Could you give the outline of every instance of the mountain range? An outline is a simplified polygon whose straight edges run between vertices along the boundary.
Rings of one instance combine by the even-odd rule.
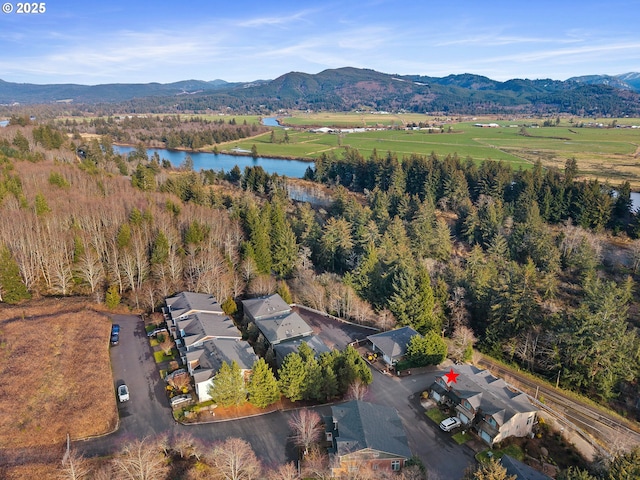
[[[186,111],[199,111],[229,107],[238,111],[289,109],[335,110],[372,109],[376,110],[481,114],[486,113],[564,113],[595,116],[640,116],[640,73],[629,73],[615,76],[597,75],[574,77],[565,81],[546,79],[539,80],[515,79],[502,82],[478,75],[466,74],[435,77],[416,75],[393,75],[366,69],[347,67],[327,70],[314,74],[291,72],[272,80],[260,80],[244,83],[231,83],[220,80],[208,81],[190,80],[166,84],[155,83],[141,84],[107,84],[91,86],[72,84],[35,85],[0,81],[0,105],[53,103],[96,104],[109,111],[120,109],[155,112]]]

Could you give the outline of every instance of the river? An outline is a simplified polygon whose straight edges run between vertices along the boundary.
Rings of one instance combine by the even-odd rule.
[[[212,170],[229,172],[236,164],[243,172],[245,167],[253,167],[260,166],[270,174],[275,173],[293,178],[302,178],[308,167],[313,167],[314,163],[309,161],[280,159],[265,157],[240,156],[224,154],[218,154],[203,152],[191,152],[153,148],[147,149],[147,154],[150,158],[156,151],[161,159],[167,159],[175,168],[183,164],[187,155],[193,159],[194,170]],[[114,151],[119,154],[127,154],[135,150],[135,147],[113,145]]]

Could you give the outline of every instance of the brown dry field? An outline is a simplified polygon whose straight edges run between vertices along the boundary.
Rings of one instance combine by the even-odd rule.
[[[60,478],[61,470],[58,463],[54,464],[34,464],[11,467],[5,470],[0,470],[0,474],[2,474],[2,478],[6,480],[22,480],[45,479],[51,479]]]
[[[103,434],[114,430],[118,420],[113,380],[110,364],[109,345],[111,323],[109,317],[92,309],[84,299],[42,299],[15,306],[2,305],[0,309],[0,392],[0,448],[15,448],[54,445],[62,445],[68,432],[73,440]]]

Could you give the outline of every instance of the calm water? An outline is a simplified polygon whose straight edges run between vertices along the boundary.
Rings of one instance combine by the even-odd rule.
[[[276,117],[269,117],[267,118],[263,118],[262,120],[262,124],[266,126],[275,127],[281,127],[278,123]]]
[[[0,127],[4,127],[8,126],[9,122],[9,120],[2,120],[4,121],[0,121]]]
[[[195,170],[212,170],[229,172],[236,164],[242,172],[246,166],[250,167],[261,166],[264,170],[270,174],[276,173],[280,175],[285,175],[292,178],[302,178],[306,170],[309,166],[314,167],[314,162],[295,160],[288,160],[264,157],[258,157],[255,159],[249,156],[237,156],[225,154],[218,154],[198,152],[189,152],[161,149],[147,149],[147,154],[150,158],[156,151],[161,159],[166,159],[175,167],[180,166],[185,161],[186,155],[190,155],[193,161]],[[135,150],[135,148],[126,146],[119,146],[113,145],[115,153],[127,154]]]

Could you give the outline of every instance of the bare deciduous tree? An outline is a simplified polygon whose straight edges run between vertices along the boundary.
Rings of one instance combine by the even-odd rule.
[[[281,465],[271,470],[267,474],[267,480],[296,480],[300,479],[297,469],[293,463],[290,462],[283,465]]]
[[[71,450],[63,461],[59,477],[62,480],[78,480],[87,479],[91,473],[91,469],[87,460],[75,451]]]
[[[455,362],[463,362],[468,348],[473,346],[476,341],[473,331],[468,327],[464,325],[460,325],[454,330],[449,348],[449,357]]]
[[[119,478],[134,480],[155,480],[164,478],[168,472],[168,466],[165,455],[155,442],[146,438],[142,440],[137,440],[127,444],[123,449],[120,454],[116,456],[113,462],[115,471],[120,475]]]
[[[293,413],[288,423],[292,431],[292,440],[297,446],[303,449],[304,456],[308,454],[310,447],[317,443],[320,439],[322,435],[322,421],[320,416],[316,411],[307,409],[301,409]]]
[[[347,397],[354,400],[364,400],[369,389],[367,385],[358,378],[350,385],[347,393]]]
[[[251,480],[259,478],[261,471],[261,465],[252,449],[250,444],[244,440],[237,438],[231,438],[217,444],[213,449],[211,456],[211,463],[217,471],[219,478],[226,480]]]
[[[332,473],[329,467],[329,459],[327,454],[318,447],[313,447],[302,461],[302,474],[303,478],[312,478],[320,480],[328,480],[332,478]]]

